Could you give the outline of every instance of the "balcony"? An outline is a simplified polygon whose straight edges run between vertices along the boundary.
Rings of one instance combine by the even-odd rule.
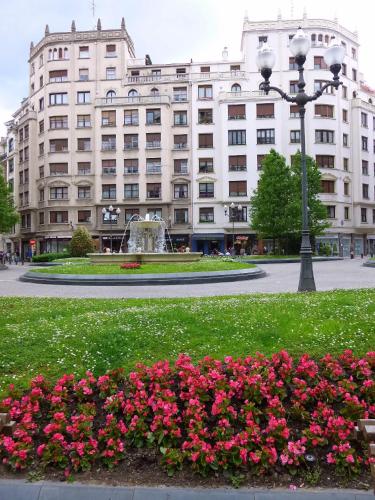
[[[154,105],[158,104],[161,105],[163,104],[170,105],[170,97],[167,95],[150,95],[146,96],[119,97],[99,98],[95,99],[95,107],[112,106],[122,106],[149,105]]]
[[[146,144],[146,149],[160,149],[161,147],[161,141],[147,141]]]
[[[245,71],[238,71],[214,72],[192,73],[179,73],[151,75],[153,74],[132,76],[125,77],[125,84],[148,84],[156,82],[183,82],[207,80],[215,79],[218,80],[222,80],[245,79]]]
[[[188,148],[188,144],[186,143],[176,143],[173,145],[173,149],[178,150],[187,150]]]
[[[251,91],[229,92],[219,92],[218,99],[219,97],[219,102],[231,101],[244,101],[253,100],[258,101],[259,99],[263,99],[268,101],[282,98],[274,91],[270,91],[268,95],[263,91],[257,90],[255,91]]]
[[[159,175],[163,172],[162,171],[161,165],[147,165],[146,168],[146,174],[155,175]]]

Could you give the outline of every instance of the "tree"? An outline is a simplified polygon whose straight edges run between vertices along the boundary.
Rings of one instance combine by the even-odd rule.
[[[74,231],[70,245],[70,250],[71,256],[76,257],[85,257],[89,253],[94,252],[94,244],[90,235],[88,231],[85,227],[79,227]]]
[[[318,195],[321,191],[321,174],[315,162],[310,156],[306,156],[306,163],[308,183],[308,204],[309,226],[310,232],[313,237],[323,233],[326,228],[330,225],[327,219],[327,210],[320,200]],[[290,200],[291,202],[289,207],[290,213],[288,218],[291,222],[290,233],[300,233],[302,228],[302,196],[301,179],[302,175],[301,162],[301,154],[299,150],[292,158],[291,172],[292,188],[293,193]]]
[[[275,240],[286,236],[290,231],[291,223],[289,219],[291,213],[290,208],[292,191],[291,188],[291,173],[290,169],[286,164],[285,158],[272,149],[268,155],[266,155],[262,162],[262,169],[259,181],[258,186],[250,200],[250,210],[251,226],[258,234],[260,238],[273,238],[275,247]]]
[[[19,216],[14,206],[12,190],[7,186],[5,178],[1,166],[0,167],[0,233],[8,233],[12,228],[19,220]]]

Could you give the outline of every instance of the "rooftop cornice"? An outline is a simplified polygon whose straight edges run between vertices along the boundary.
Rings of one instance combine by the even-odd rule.
[[[134,44],[126,29],[114,29],[110,30],[101,30],[79,31],[48,33],[34,46],[30,47],[30,60],[35,57],[40,50],[46,46],[58,43],[92,42],[101,41],[125,40],[128,44],[130,52],[132,57],[135,57]]]

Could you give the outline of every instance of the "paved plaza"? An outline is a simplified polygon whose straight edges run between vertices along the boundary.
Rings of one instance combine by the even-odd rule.
[[[298,286],[300,266],[298,262],[285,264],[262,264],[258,266],[266,271],[267,276],[258,280],[198,285],[141,286],[83,286],[61,285],[48,285],[19,282],[18,277],[31,269],[28,265],[20,266],[11,265],[8,270],[0,271],[0,296],[57,297],[76,298],[155,298],[192,297],[257,293],[288,292],[295,292]],[[362,267],[363,259],[350,260],[319,262],[314,263],[314,270],[316,285],[318,291],[338,289],[371,288],[375,287],[375,268]]]

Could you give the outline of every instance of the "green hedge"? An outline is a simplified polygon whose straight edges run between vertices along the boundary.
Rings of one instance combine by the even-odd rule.
[[[34,256],[33,255],[32,262],[50,262],[57,259],[63,259],[71,256],[68,252],[63,252],[61,253],[46,253]]]

